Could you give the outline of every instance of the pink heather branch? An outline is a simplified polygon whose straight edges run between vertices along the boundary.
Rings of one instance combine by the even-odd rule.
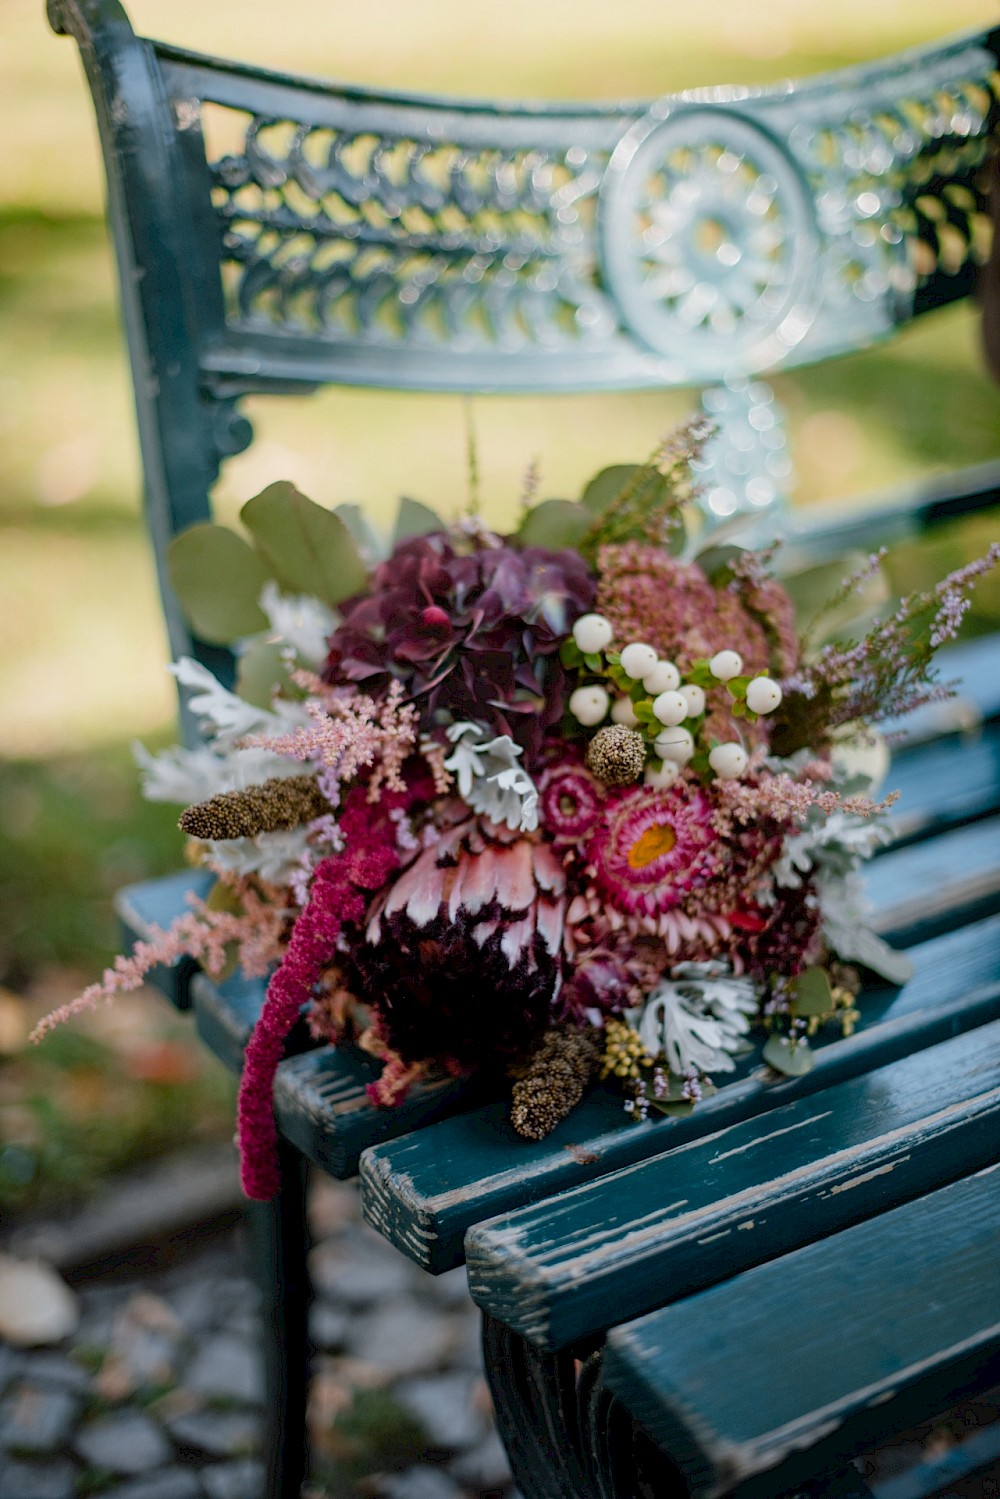
[[[718,781],[716,789],[719,805],[716,824],[719,831],[723,833],[730,818],[745,826],[766,818],[779,822],[801,823],[814,806],[828,815],[840,811],[867,818],[884,812],[898,800],[899,792],[893,792],[878,804],[864,796],[842,796],[835,791],[825,790],[810,779],[796,780],[785,774],[767,777],[755,785],[740,781]]]
[[[309,902],[296,920],[283,961],[269,983],[263,1009],[247,1047],[239,1096],[238,1121],[242,1185],[248,1198],[268,1201],[281,1186],[276,1153],[277,1137],[273,1109],[273,1083],[287,1038],[327,963],[332,959],[344,923],[362,921],[367,905],[362,891],[379,889],[398,865],[394,825],[385,815],[376,821],[357,789],[349,795],[341,822],[344,850],[317,864]],[[388,815],[396,798],[384,798],[382,807]]]

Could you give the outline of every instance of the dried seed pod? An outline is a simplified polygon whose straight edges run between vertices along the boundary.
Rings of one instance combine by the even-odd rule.
[[[254,836],[259,833],[291,828],[327,813],[332,810],[313,775],[301,775],[285,778],[272,778],[258,785],[221,793],[187,808],[179,820],[179,828],[190,836],[205,840],[223,840]]]
[[[642,734],[622,724],[615,724],[599,730],[589,744],[586,757],[587,768],[606,785],[619,786],[631,784],[638,780],[643,772],[647,749]]]
[[[546,1031],[538,1048],[529,1060],[525,1074],[513,1085],[511,1121],[516,1132],[526,1139],[542,1140],[576,1106],[595,1071],[601,1054],[600,1035],[594,1028],[579,1029],[572,1025]]]

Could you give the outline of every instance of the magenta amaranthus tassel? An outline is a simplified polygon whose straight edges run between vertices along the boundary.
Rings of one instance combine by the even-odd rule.
[[[364,893],[383,886],[399,863],[393,824],[386,817],[375,823],[360,788],[349,796],[340,824],[345,843],[344,851],[329,857],[316,866],[309,903],[297,918],[283,961],[270,981],[264,1005],[247,1047],[238,1103],[238,1132],[243,1190],[250,1199],[264,1201],[276,1195],[280,1182],[276,1150],[277,1139],[272,1097],[275,1074],[288,1036],[323,969],[331,959],[343,925],[362,922],[367,907]],[[388,795],[383,800],[384,811],[404,802],[405,797]]]

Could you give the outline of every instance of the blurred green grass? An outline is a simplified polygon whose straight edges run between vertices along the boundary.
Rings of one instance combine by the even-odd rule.
[[[0,887],[5,913],[0,947],[0,981],[19,988],[61,963],[89,969],[110,955],[116,938],[108,900],[115,885],[176,865],[181,851],[171,808],[142,806],[127,750],[132,737],[168,738],[174,709],[152,566],[142,528],[138,454],[102,204],[101,172],[92,113],[73,44],[49,34],[37,0],[0,0],[0,112],[6,149],[0,194],[0,561],[5,605],[0,680]],[[511,0],[493,8],[457,0],[383,0],[377,11],[288,3],[279,15],[263,0],[135,0],[136,28],[199,49],[377,85],[498,96],[634,97],[721,81],[760,82],[858,62],[964,27],[994,24],[995,7],[986,0],[956,0],[945,13],[927,0],[846,1],[834,12],[817,0],[729,0],[724,6],[666,10],[658,0],[625,0],[615,8],[589,0]],[[975,308],[965,305],[929,316],[884,348],[775,380],[788,415],[798,474],[797,504],[864,494],[919,476],[999,456],[998,396],[981,367]],[[223,473],[216,501],[224,519],[264,483],[288,476],[323,503],[358,500],[384,520],[402,491],[454,512],[466,498],[465,419],[457,397],[340,390],[296,402],[247,402],[259,439]],[[498,526],[513,516],[524,468],[538,458],[546,494],[571,494],[599,466],[644,455],[690,405],[689,396],[640,395],[482,399],[474,405],[485,513]],[[927,567],[908,552],[906,572]]]

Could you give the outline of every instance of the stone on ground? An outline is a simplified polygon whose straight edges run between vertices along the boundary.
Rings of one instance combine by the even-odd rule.
[[[55,1270],[41,1262],[21,1261],[0,1253],[0,1337],[10,1343],[27,1347],[60,1343],[77,1329],[80,1316],[77,1298]]]
[[[172,1455],[170,1446],[160,1428],[139,1410],[124,1409],[85,1425],[76,1435],[75,1450],[89,1466],[122,1475],[137,1475],[162,1466],[168,1462]]]

